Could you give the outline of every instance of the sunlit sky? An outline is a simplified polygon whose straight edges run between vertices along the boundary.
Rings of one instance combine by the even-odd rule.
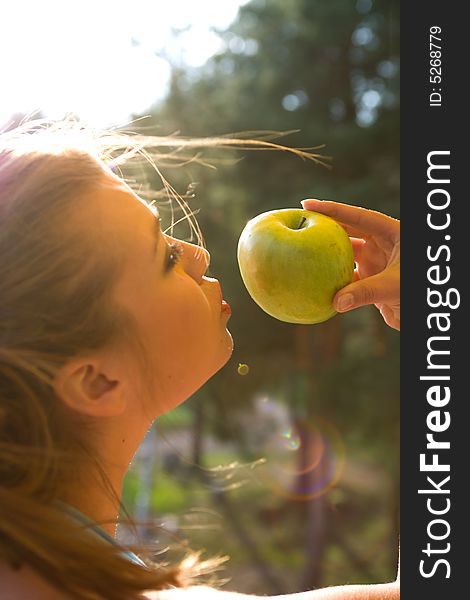
[[[71,111],[90,124],[98,126],[117,125],[127,123],[131,113],[143,113],[167,92],[170,72],[169,60],[177,64],[200,66],[213,54],[223,49],[222,40],[211,28],[225,29],[235,20],[238,9],[249,0],[4,0],[0,5],[0,127],[15,113],[29,113],[39,109],[48,118],[60,118]],[[184,30],[176,38],[172,33],[173,29]]]

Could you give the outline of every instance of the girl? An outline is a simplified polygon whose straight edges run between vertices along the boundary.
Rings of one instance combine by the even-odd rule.
[[[198,575],[214,571],[225,559],[201,560],[191,553],[178,565],[155,564],[143,548],[121,548],[114,539],[124,476],[136,450],[155,419],[187,399],[229,360],[234,344],[227,325],[230,316],[218,280],[205,276],[211,258],[205,247],[174,239],[162,231],[158,211],[139,197],[116,172],[117,166],[131,155],[145,154],[149,139],[119,135],[92,136],[71,122],[51,126],[34,122],[0,136],[0,598],[14,600],[180,598],[242,597],[207,586],[192,585]],[[344,205],[307,201],[304,206],[335,216],[354,238],[359,280],[337,296],[340,303],[347,292],[345,309],[374,301],[391,327],[399,325],[398,274],[398,222],[383,215]],[[289,596],[290,600],[317,598],[397,598],[396,583],[382,586],[338,588]],[[247,141],[223,139],[224,144],[243,145]],[[192,145],[188,142],[167,140],[167,145]],[[119,157],[114,150],[128,147],[128,152]]]

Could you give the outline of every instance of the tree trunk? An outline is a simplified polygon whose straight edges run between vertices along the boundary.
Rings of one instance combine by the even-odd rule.
[[[297,491],[299,498],[305,497],[301,512],[304,522],[305,538],[304,542],[305,556],[305,563],[300,582],[301,589],[306,591],[320,586],[322,577],[322,563],[326,535],[326,506],[325,497],[321,490],[329,466],[327,457],[323,454],[320,461],[312,469],[318,458],[319,446],[322,442],[320,434],[305,423],[296,423],[301,442],[299,450],[299,465],[300,473],[297,483]]]
[[[391,559],[390,564],[391,578],[395,578],[397,574],[398,558],[399,532],[399,516],[400,510],[399,506],[400,492],[399,474],[397,473],[393,478],[391,488],[390,524],[390,555]]]
[[[314,397],[315,393],[315,375],[327,370],[339,359],[342,339],[340,319],[333,319],[316,328],[318,345],[312,353],[309,335],[311,329],[305,326],[296,326],[295,333],[296,364],[298,373],[305,378],[306,384],[303,392],[307,396],[303,399],[305,420],[296,420],[295,424],[301,440],[299,451],[298,478],[297,484],[300,497],[305,497],[302,514],[305,524],[305,564],[300,580],[301,589],[306,590],[320,587],[322,582],[322,562],[327,541],[327,502],[323,489],[331,469],[331,458],[325,450],[318,461],[318,455],[323,445],[321,434],[311,425],[315,415]]]
[[[192,461],[197,467],[202,466],[202,453],[203,437],[205,416],[204,413],[204,403],[200,401],[193,406],[194,416],[192,431]]]

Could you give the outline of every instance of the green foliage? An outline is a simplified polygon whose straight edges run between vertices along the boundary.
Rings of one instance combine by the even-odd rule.
[[[177,513],[187,507],[188,503],[188,496],[186,486],[178,482],[173,478],[165,476],[160,473],[155,473],[154,482],[151,492],[151,504],[152,510],[156,513]]]
[[[170,412],[163,415],[157,420],[158,430],[162,432],[181,429],[182,428],[190,426],[193,420],[193,414],[191,408],[186,404],[181,404]]]

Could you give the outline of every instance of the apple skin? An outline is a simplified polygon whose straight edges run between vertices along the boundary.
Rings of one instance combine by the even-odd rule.
[[[316,212],[299,209],[278,209],[260,214],[247,223],[239,238],[237,256],[242,279],[250,296],[266,313],[281,321],[298,324],[316,324],[327,320],[336,314],[332,301],[337,291],[352,282],[354,269],[353,249],[348,235],[342,227],[330,217]]]

